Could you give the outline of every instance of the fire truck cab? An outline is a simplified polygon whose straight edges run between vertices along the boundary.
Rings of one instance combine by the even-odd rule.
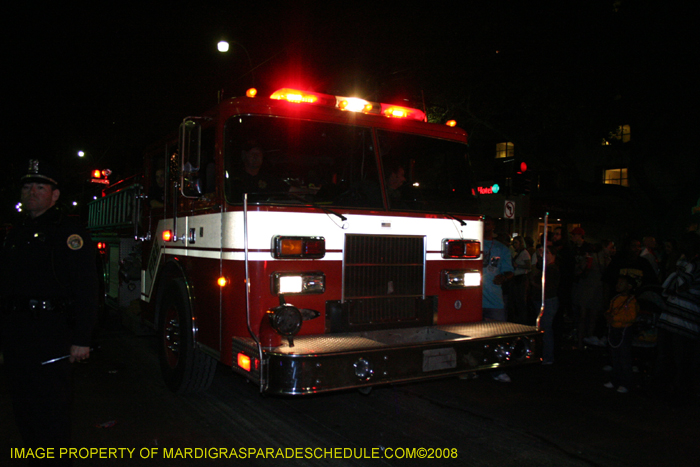
[[[180,393],[208,388],[218,361],[255,383],[263,393],[297,395],[412,381],[541,361],[541,332],[534,327],[511,323],[482,321],[482,250],[483,222],[472,189],[465,131],[455,127],[428,123],[420,110],[341,96],[282,89],[264,98],[251,91],[244,97],[226,100],[206,114],[184,118],[177,134],[150,149],[145,156],[143,173],[105,189],[103,197],[91,203],[89,226],[102,252],[106,303],[121,308],[140,298],[139,320],[156,329],[163,375],[170,389]]]

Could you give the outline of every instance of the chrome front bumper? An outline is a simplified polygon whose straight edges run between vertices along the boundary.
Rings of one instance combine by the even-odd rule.
[[[286,344],[273,348],[263,348],[263,362],[253,366],[253,371],[245,371],[237,365],[237,354],[242,353],[253,359],[259,359],[258,349],[252,339],[233,338],[233,370],[261,384],[261,392],[276,394],[298,395],[403,382],[415,381],[495,368],[517,366],[541,361],[542,335],[535,327],[503,322],[479,322],[459,325],[431,326],[414,328],[294,337],[294,348]]]

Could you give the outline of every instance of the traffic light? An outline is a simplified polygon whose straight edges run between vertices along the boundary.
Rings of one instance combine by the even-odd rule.
[[[531,190],[532,178],[532,173],[528,169],[526,162],[521,162],[519,167],[519,171],[514,174],[512,181],[512,193],[518,195],[525,195],[529,194]]]
[[[532,179],[533,175],[532,172],[528,171],[522,174],[523,178],[523,194],[527,195],[531,192],[532,186]]]
[[[108,178],[111,174],[111,169],[105,169],[102,170],[98,169],[94,169],[91,174],[91,178],[90,182],[93,183],[104,184],[108,185],[110,183]]]

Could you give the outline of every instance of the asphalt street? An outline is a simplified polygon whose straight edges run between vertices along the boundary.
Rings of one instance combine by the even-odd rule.
[[[474,380],[451,378],[420,383],[375,388],[368,396],[352,391],[305,397],[266,397],[227,368],[220,365],[212,388],[206,393],[180,396],[170,393],[160,379],[154,336],[137,335],[125,327],[113,325],[101,333],[99,350],[86,362],[76,368],[76,395],[74,417],[75,465],[212,465],[227,461],[221,453],[250,465],[406,465],[533,466],[622,466],[695,465],[700,449],[696,438],[700,427],[700,398],[683,405],[650,396],[644,389],[649,350],[638,351],[638,386],[627,395],[604,389],[606,356],[603,348],[562,351],[555,365],[523,367],[510,372],[512,384],[498,383],[485,374]],[[22,447],[11,414],[11,405],[4,376],[0,376],[0,464],[22,466],[24,461],[12,458],[13,449]]]

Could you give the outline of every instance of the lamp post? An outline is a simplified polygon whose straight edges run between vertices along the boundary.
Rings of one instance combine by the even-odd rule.
[[[255,86],[254,71],[251,58],[249,53],[245,46],[240,43],[236,41],[230,41],[222,40],[217,43],[217,48],[220,53],[226,53],[229,51],[231,43],[240,47],[245,52],[249,62],[249,70],[251,77],[252,86]]]

